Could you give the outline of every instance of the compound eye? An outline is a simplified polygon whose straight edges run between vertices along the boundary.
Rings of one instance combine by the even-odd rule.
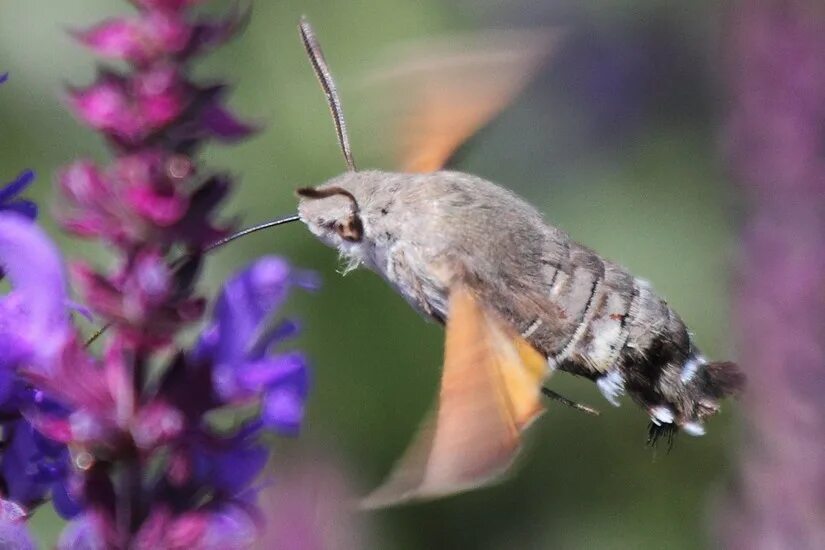
[[[362,240],[363,236],[363,225],[359,216],[355,214],[343,221],[340,221],[335,224],[335,230],[341,238],[349,242],[358,242]]]

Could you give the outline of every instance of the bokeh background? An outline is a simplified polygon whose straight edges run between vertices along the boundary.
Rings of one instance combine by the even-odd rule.
[[[199,65],[199,74],[229,79],[235,86],[232,103],[236,111],[264,125],[260,135],[238,146],[207,149],[204,163],[237,174],[242,181],[226,214],[250,223],[294,210],[293,188],[318,183],[344,170],[325,103],[297,38],[295,23],[301,13],[310,16],[338,80],[359,165],[392,168],[392,140],[378,118],[388,116],[363,78],[398,44],[479,29],[542,26],[564,28],[564,40],[523,94],[464,149],[457,168],[489,178],[521,194],[574,237],[650,281],[683,316],[708,357],[737,358],[731,327],[731,289],[734,279],[741,200],[726,174],[721,145],[726,96],[723,85],[722,3],[709,1],[601,0],[478,0],[268,1],[256,1],[247,33]],[[671,453],[645,447],[647,417],[628,401],[616,410],[608,405],[590,383],[559,373],[550,383],[554,390],[602,409],[599,419],[556,406],[531,430],[528,449],[511,479],[495,487],[440,501],[366,515],[332,515],[326,520],[361,533],[360,544],[370,548],[692,548],[713,546],[711,535],[721,496],[731,482],[741,424],[736,403],[730,401],[703,438],[680,438]],[[442,328],[423,321],[374,274],[359,270],[343,278],[336,273],[337,257],[296,223],[237,242],[207,261],[210,293],[234,270],[259,255],[275,253],[323,274],[324,288],[314,296],[295,296],[287,309],[303,320],[305,331],[300,344],[313,360],[314,382],[305,432],[297,440],[280,440],[276,471],[288,472],[317,460],[338,471],[356,495],[376,485],[406,445],[435,394],[442,351]],[[60,102],[64,84],[85,84],[93,77],[94,61],[66,32],[129,9],[128,3],[108,0],[1,0],[0,5],[0,69],[12,75],[0,94],[0,165],[4,179],[30,166],[39,173],[33,196],[51,206],[52,184],[57,168],[77,157],[105,158],[105,148],[94,134],[80,127]],[[61,237],[46,212],[40,219],[70,255],[106,262],[105,251]],[[48,543],[56,538],[58,522],[44,510],[35,519],[36,536]],[[211,2],[206,9],[225,10],[226,2]]]

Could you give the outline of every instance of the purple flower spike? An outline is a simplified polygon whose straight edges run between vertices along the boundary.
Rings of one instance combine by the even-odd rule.
[[[193,79],[191,61],[234,37],[247,23],[250,10],[237,8],[220,18],[205,17],[188,10],[202,0],[130,0],[138,12],[133,16],[108,19],[74,35],[97,55],[123,62],[116,68],[101,67],[94,82],[68,91],[67,105],[80,121],[99,132],[113,153],[107,165],[78,160],[62,169],[57,180],[62,195],[60,221],[67,232],[107,243],[117,259],[108,270],[86,264],[72,264],[72,276],[86,307],[106,330],[92,347],[66,323],[65,286],[59,264],[40,241],[16,225],[0,226],[0,264],[8,263],[14,291],[0,300],[0,366],[0,410],[0,427],[5,409],[12,410],[14,424],[29,428],[6,437],[7,456],[0,468],[9,477],[28,464],[35,479],[23,475],[7,486],[27,501],[50,495],[55,508],[65,517],[79,515],[66,527],[58,549],[146,548],[237,549],[253,546],[260,526],[255,484],[269,458],[270,448],[261,442],[266,430],[295,435],[300,426],[310,382],[304,355],[277,348],[299,330],[295,322],[268,323],[293,288],[316,288],[316,278],[278,258],[265,258],[233,277],[224,287],[194,351],[180,349],[183,332],[201,319],[208,301],[196,292],[200,269],[209,246],[233,229],[216,216],[236,182],[229,174],[209,170],[196,154],[208,141],[237,142],[258,129],[235,116],[226,104],[229,87],[217,80],[206,84]],[[53,399],[61,405],[51,408],[20,396],[23,381]],[[33,361],[32,333],[40,340],[57,339],[48,360]],[[22,177],[1,198],[12,197],[29,182]],[[68,446],[81,470],[62,463]],[[231,428],[222,421],[228,414],[239,419]],[[24,238],[35,239],[25,251],[18,250]],[[40,332],[20,329],[25,323],[36,324]],[[40,449],[46,437],[56,444]]]
[[[56,355],[60,353],[68,336],[67,290],[63,266],[60,256],[54,245],[40,228],[27,219],[15,214],[0,212],[0,265],[11,279],[12,291],[0,299],[0,367],[9,368],[22,361],[31,361],[31,367],[48,370]]]
[[[8,73],[0,73],[0,84],[1,84],[5,83],[8,79]]]

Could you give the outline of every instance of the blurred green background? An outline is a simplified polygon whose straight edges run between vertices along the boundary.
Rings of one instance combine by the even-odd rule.
[[[685,319],[708,357],[733,357],[729,335],[729,296],[733,260],[736,198],[724,176],[718,147],[723,94],[717,83],[719,16],[716,2],[677,3],[651,0],[550,1],[540,0],[491,1],[383,0],[345,2],[258,0],[247,33],[197,65],[197,74],[227,79],[236,86],[231,103],[240,114],[266,125],[258,137],[238,146],[207,148],[204,163],[237,174],[240,183],[225,213],[250,223],[293,210],[293,188],[320,182],[344,170],[327,109],[297,37],[295,22],[302,13],[311,18],[339,83],[359,166],[393,167],[387,143],[395,138],[378,131],[374,94],[363,86],[362,76],[400,42],[492,27],[559,26],[565,30],[565,42],[521,97],[469,144],[456,167],[500,183],[523,195],[572,236],[652,282]],[[647,417],[627,400],[619,410],[608,406],[591,383],[559,373],[550,384],[557,391],[602,409],[599,419],[556,406],[531,430],[528,448],[514,476],[496,487],[432,503],[410,506],[359,518],[369,547],[393,549],[448,548],[692,548],[710,546],[715,497],[726,485],[736,428],[734,402],[729,404],[702,438],[680,438],[672,452],[645,448]],[[313,296],[296,295],[287,309],[306,326],[300,344],[312,359],[315,379],[305,431],[299,439],[277,442],[282,460],[320,450],[343,464],[359,493],[376,485],[406,445],[435,394],[442,351],[442,328],[426,323],[373,274],[360,270],[342,279],[335,253],[316,242],[302,226],[296,224],[242,240],[209,259],[205,282],[211,294],[231,272],[261,254],[276,253],[323,274],[324,290]],[[78,125],[60,103],[63,84],[86,84],[93,76],[94,60],[65,33],[129,9],[127,3],[108,0],[1,0],[0,5],[0,72],[9,71],[11,79],[0,91],[0,174],[5,181],[27,166],[39,174],[34,194],[43,205],[53,205],[51,187],[57,168],[77,157],[107,158],[99,137]],[[94,243],[77,244],[58,233],[46,207],[41,220],[71,256],[107,261]],[[45,510],[35,517],[36,534],[46,543],[55,539],[59,525]],[[220,11],[227,3],[213,2],[205,7]]]

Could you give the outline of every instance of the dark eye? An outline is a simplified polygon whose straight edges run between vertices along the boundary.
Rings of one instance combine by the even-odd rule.
[[[358,242],[362,240],[363,236],[363,226],[360,217],[356,215],[352,215],[352,216],[343,221],[340,221],[335,224],[335,230],[341,237],[343,239],[350,242]]]

